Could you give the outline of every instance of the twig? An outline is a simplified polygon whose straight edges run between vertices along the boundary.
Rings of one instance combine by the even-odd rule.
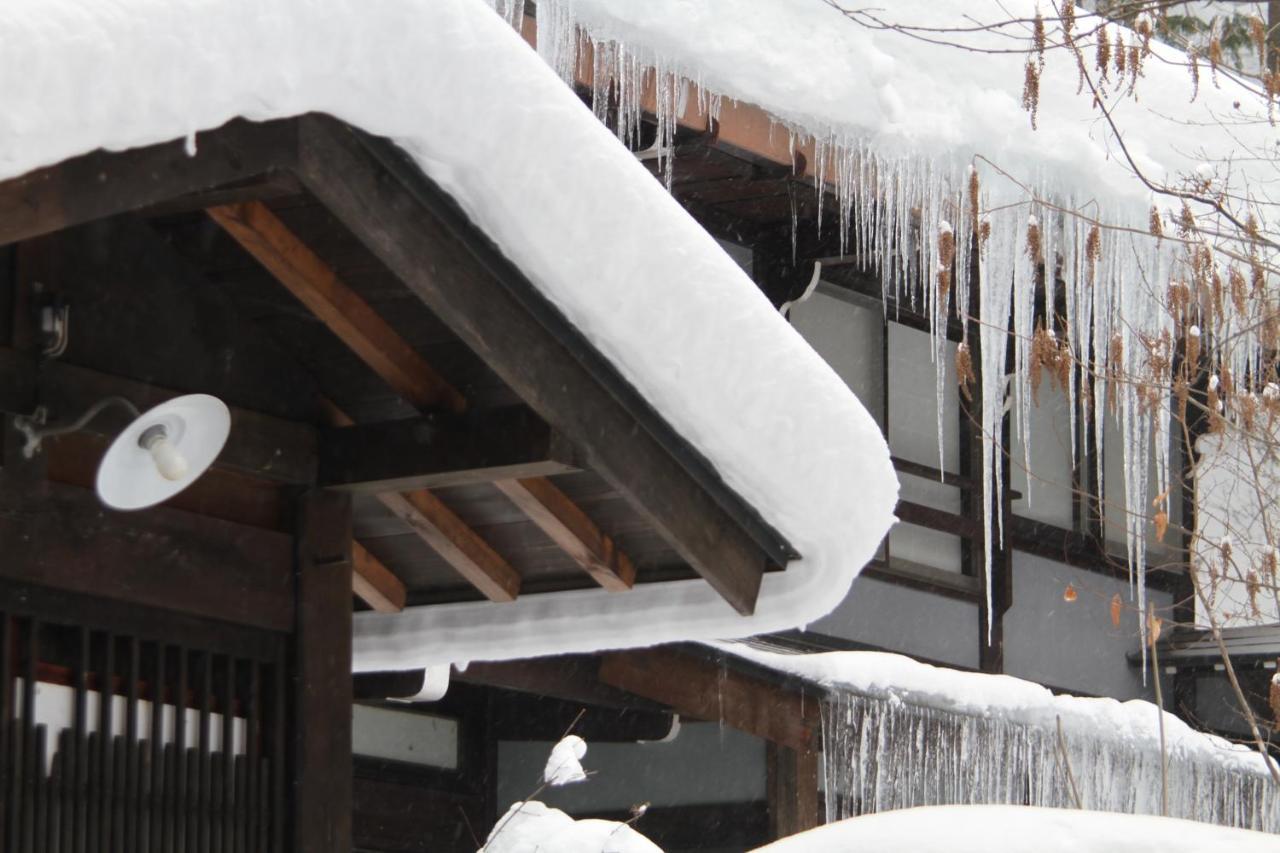
[[[1081,798],[1078,791],[1071,767],[1060,715],[1056,719],[1058,749],[1063,765],[1073,803],[1077,809],[1083,809]]]
[[[1154,623],[1154,606],[1148,603],[1148,634],[1151,638],[1152,664],[1154,671],[1154,684],[1158,713],[1158,725],[1160,745],[1161,771],[1161,816],[1168,817],[1168,803],[1167,756],[1163,698],[1162,700],[1161,671],[1158,656],[1158,647],[1152,627]]]

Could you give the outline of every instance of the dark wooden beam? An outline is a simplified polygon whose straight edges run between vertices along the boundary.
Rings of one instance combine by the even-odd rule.
[[[105,510],[92,492],[45,482],[36,489],[27,484],[14,485],[7,475],[0,475],[0,574],[9,580],[43,585],[279,631],[293,628],[293,583],[290,539],[286,534],[224,522],[162,507],[128,514]]]
[[[819,752],[814,749],[797,750],[769,742],[766,753],[766,786],[770,832],[774,839],[782,839],[819,826],[823,822],[819,800]]]
[[[171,199],[238,181],[279,168],[291,168],[296,150],[295,123],[289,120],[258,124],[236,119],[218,130],[197,134],[195,155],[189,154],[184,139],[120,152],[97,151],[0,183],[0,244],[11,243],[105,217],[152,206]]]
[[[562,655],[550,657],[501,662],[475,662],[454,674],[455,681],[556,698],[593,707],[662,711],[660,704],[603,683],[599,678],[600,658],[587,655]]]
[[[403,610],[407,599],[407,591],[404,583],[377,558],[358,542],[352,541],[353,559],[352,592],[375,611],[385,613],[395,613]]]
[[[310,116],[302,120],[303,149],[299,175],[309,190],[550,424],[584,450],[589,466],[603,475],[736,610],[752,613],[772,540],[779,565],[792,553],[686,444],[677,449],[678,436],[616,373],[442,192],[396,150],[368,140],[326,118]]]
[[[820,729],[819,704],[812,696],[807,699],[799,690],[791,690],[724,666],[668,649],[657,648],[645,651],[613,653],[603,656],[598,677],[604,683],[662,704],[683,715],[698,719],[722,722],[761,739],[797,750],[807,751],[817,748],[817,737]]]
[[[294,660],[292,793],[293,849],[310,853],[348,853],[352,848],[352,720],[353,686],[351,676],[352,648],[352,528],[350,495],[313,490],[300,498],[296,540],[297,597]]]
[[[624,591],[634,587],[637,569],[626,554],[617,548],[612,538],[605,534],[562,492],[546,478],[501,480],[493,484],[511,500],[594,580],[602,587],[611,591]]]
[[[0,348],[0,380],[13,376],[14,382],[0,381],[0,411],[30,415],[37,404],[45,405],[54,421],[74,420],[94,403],[108,396],[125,396],[143,411],[181,394],[176,391],[110,375],[54,360],[39,363],[11,349]],[[219,457],[216,466],[253,477],[287,484],[308,484],[315,480],[317,436],[312,426],[232,406],[232,429],[226,446]],[[128,416],[111,408],[86,426],[87,432],[112,437],[128,423]]]
[[[369,494],[461,485],[563,473],[575,470],[575,453],[572,445],[524,407],[517,407],[464,417],[429,416],[383,423],[335,427],[324,432],[321,442],[319,484],[324,487]]]
[[[463,397],[397,334],[381,316],[338,277],[337,273],[296,236],[268,207],[260,202],[245,203],[208,208],[208,214],[300,301],[398,393],[418,408],[440,408],[459,413],[467,407]]]
[[[253,201],[265,201],[290,198],[302,195],[302,187],[294,175],[288,171],[273,170],[263,174],[221,185],[214,188],[174,198],[138,211],[139,215],[146,217],[168,216],[183,213],[202,212],[213,206],[236,204]]]

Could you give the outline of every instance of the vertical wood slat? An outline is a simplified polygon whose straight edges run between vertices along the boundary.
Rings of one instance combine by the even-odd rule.
[[[229,654],[225,659],[224,674],[224,689],[222,703],[222,747],[221,768],[223,776],[222,792],[219,800],[221,807],[221,820],[219,824],[219,850],[223,853],[234,853],[235,823],[234,803],[239,793],[236,789],[234,725],[236,717],[237,660]]]
[[[285,792],[286,738],[285,717],[287,706],[286,702],[287,672],[283,651],[271,669],[273,686],[271,758],[267,768],[271,781],[269,813],[270,830],[268,850],[272,853],[283,853],[285,846],[285,825],[286,805]]]
[[[43,757],[46,753],[47,743],[47,726],[37,725],[35,729],[35,738],[33,742],[33,754],[41,757],[38,763],[38,772],[34,775],[35,789],[34,825],[32,829],[30,850],[48,851],[49,847],[47,835],[48,830],[47,826],[50,794],[50,781],[43,765]]]
[[[109,851],[109,842],[112,837],[112,825],[114,790],[114,756],[113,745],[114,723],[113,714],[114,696],[115,636],[107,632],[103,637],[104,643],[101,676],[99,683],[99,733],[98,780],[100,787],[96,798],[99,817],[96,850]]]
[[[79,627],[79,647],[74,669],[74,716],[72,746],[74,774],[72,780],[72,798],[74,806],[71,810],[72,820],[72,850],[76,853],[85,853],[87,846],[87,829],[88,809],[85,795],[88,781],[87,728],[87,680],[90,652],[90,637],[88,628]]]
[[[42,771],[38,766],[38,757],[34,755],[35,699],[37,665],[39,654],[40,623],[33,619],[28,622],[28,631],[24,649],[24,660],[21,733],[22,761],[15,768],[16,773],[20,773],[20,783],[23,789],[20,795],[21,815],[14,815],[10,822],[20,843],[28,841],[34,819],[32,793]],[[15,851],[20,848],[15,844]]]
[[[4,612],[0,614],[0,828],[8,827],[13,812],[10,802],[13,760],[10,753],[11,735],[15,717],[14,698],[14,674],[12,670],[13,636],[16,626],[10,613]],[[9,847],[6,833],[0,829],[0,848],[7,851]]]
[[[173,845],[170,849],[179,853],[186,853],[189,849],[186,844],[187,804],[188,795],[186,714],[189,690],[189,670],[188,649],[184,646],[178,646],[177,671],[178,685],[174,703],[176,720],[173,750],[173,777],[174,781],[172,805],[173,833]]]
[[[150,812],[147,827],[148,844],[146,848],[151,853],[162,853],[164,846],[163,830],[164,824],[163,813],[165,754],[163,748],[165,685],[167,648],[158,642],[155,646],[155,668],[152,692],[152,722],[150,734]]]
[[[210,725],[212,694],[212,655],[206,652],[200,656],[201,662],[199,689],[198,774],[197,783],[192,793],[195,807],[191,809],[193,824],[187,837],[192,840],[187,849],[202,853],[210,851],[210,837],[211,759],[211,738]]]
[[[74,842],[75,799],[74,795],[75,765],[74,761],[75,751],[74,747],[75,737],[73,729],[66,729],[59,734],[58,760],[59,764],[59,815],[58,828],[59,848],[68,853],[73,850]]]
[[[139,684],[141,677],[139,640],[135,637],[129,637],[128,644],[127,685],[123,760],[121,820],[117,829],[116,842],[118,849],[133,851],[142,849],[137,830],[142,811],[142,799],[139,785],[141,748],[138,739],[138,704]]]
[[[261,725],[261,685],[262,669],[258,661],[252,661],[249,668],[248,701],[246,731],[247,822],[245,850],[249,853],[257,853],[262,850],[260,828],[263,816],[258,798],[260,789],[259,780],[262,730]]]

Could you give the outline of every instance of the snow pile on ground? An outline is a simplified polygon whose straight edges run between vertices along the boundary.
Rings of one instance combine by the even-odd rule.
[[[559,786],[584,781],[587,777],[580,760],[586,755],[587,746],[583,739],[575,735],[568,735],[554,745],[545,766],[543,777],[545,784],[552,786]]]
[[[1209,853],[1213,851],[1236,853],[1273,853],[1278,846],[1274,835],[1168,818],[1073,810],[983,805],[979,806],[942,806],[899,810],[853,818],[805,832],[758,849],[758,853],[858,853],[869,850],[878,853]]]
[[[1105,741],[1144,750],[1159,750],[1159,709],[1149,701],[1055,695],[1042,685],[1010,676],[960,671],[922,663],[902,655],[878,652],[837,652],[814,654],[779,654],[736,643],[720,643],[715,647],[761,665],[810,680],[827,687],[967,715],[1001,720],[1053,730],[1060,719],[1065,733],[1072,740]],[[1195,730],[1174,715],[1164,713],[1165,737],[1169,756],[1212,762],[1222,767],[1264,776],[1268,774],[1260,756],[1250,748]]]
[[[511,604],[455,604],[355,616],[355,667],[373,670],[621,647],[691,638],[738,636],[795,626],[819,617],[837,603],[890,525],[898,487],[885,444],[873,420],[836,375],[773,309],[751,281],[515,33],[479,0],[328,0],[321,15],[309,0],[10,0],[0,7],[0,180],[97,148],[122,149],[181,137],[240,116],[262,120],[320,111],[397,140],[629,381],[804,556],[786,571],[765,576],[755,617],[741,618],[702,580],[640,586],[622,596],[598,590],[522,598]]]
[[[619,822],[591,819],[576,821],[564,812],[536,801],[515,803],[499,821],[481,849],[481,853],[662,853],[661,849],[632,828]]]

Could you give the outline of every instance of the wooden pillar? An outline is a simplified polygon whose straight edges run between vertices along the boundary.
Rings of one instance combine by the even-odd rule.
[[[768,742],[766,746],[767,778],[767,800],[769,808],[769,830],[772,838],[781,839],[813,828],[823,823],[823,809],[819,796],[818,781],[819,753],[812,749],[798,750]]]
[[[350,496],[335,492],[309,491],[300,498],[296,534],[296,620],[294,644],[292,799],[292,850],[302,853],[348,853],[352,848],[351,832],[352,788],[352,529]]]

